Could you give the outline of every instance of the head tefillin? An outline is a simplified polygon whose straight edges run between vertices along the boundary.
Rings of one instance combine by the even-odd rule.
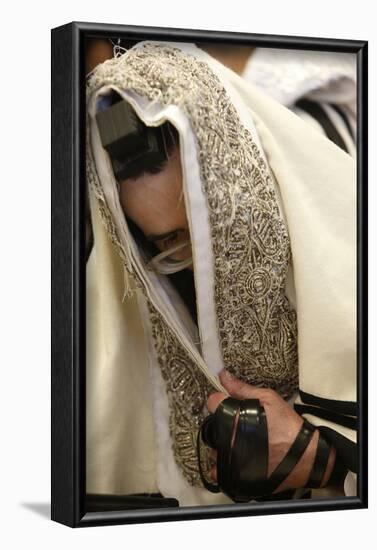
[[[112,92],[111,94],[102,96],[98,101],[96,119],[102,145],[109,155],[116,180],[120,182],[128,178],[137,178],[145,173],[152,174],[157,174],[163,169],[173,149],[179,145],[179,135],[174,126],[168,121],[157,127],[148,127],[139,119],[134,110],[119,94]],[[126,216],[128,226],[136,242],[146,255],[146,259],[150,260],[161,252],[155,244],[147,239],[141,230],[131,219]]]
[[[169,123],[156,127],[148,127],[139,119],[131,106],[116,93],[109,96],[103,96],[99,103],[96,119],[102,144],[110,156],[115,177],[118,181],[137,176],[145,172],[157,172],[166,161],[169,146],[166,129]]]

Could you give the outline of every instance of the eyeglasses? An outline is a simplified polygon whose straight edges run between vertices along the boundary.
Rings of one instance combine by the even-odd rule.
[[[162,252],[154,257],[148,262],[146,266],[148,270],[156,272],[162,274],[171,274],[176,273],[192,265],[192,255],[185,259],[181,260],[177,260],[170,257],[178,251],[191,246],[190,239],[174,246],[167,250]]]

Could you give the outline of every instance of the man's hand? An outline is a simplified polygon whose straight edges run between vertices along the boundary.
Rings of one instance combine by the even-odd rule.
[[[223,370],[220,374],[220,381],[231,397],[238,399],[258,399],[265,410],[267,420],[269,444],[269,453],[268,476],[272,473],[285,456],[295,439],[303,423],[303,418],[294,411],[288,403],[273,390],[260,388],[244,383],[230,375],[227,371]],[[315,458],[319,434],[318,428],[316,429],[309,444],[302,457],[288,476],[275,492],[304,487],[308,481]],[[213,413],[221,402],[227,397],[223,392],[211,393],[207,401],[208,410]],[[321,487],[326,485],[334,466],[336,451],[332,446],[326,471],[322,481]],[[212,467],[210,476],[217,481],[216,467]],[[216,458],[216,452],[213,450],[212,457]]]

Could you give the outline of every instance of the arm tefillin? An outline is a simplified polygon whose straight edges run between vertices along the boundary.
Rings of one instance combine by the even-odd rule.
[[[213,492],[222,492],[236,502],[247,502],[256,498],[272,495],[294,468],[304,453],[311,440],[316,428],[305,419],[299,432],[284,458],[268,478],[268,433],[265,409],[258,399],[239,400],[232,398],[226,398],[219,405],[214,413],[207,416],[198,432],[197,441],[199,470],[204,487]],[[331,446],[320,433],[315,460],[306,487],[315,488],[320,487],[327,467]],[[203,472],[200,450],[200,438],[203,443],[217,451],[217,485],[207,480]]]

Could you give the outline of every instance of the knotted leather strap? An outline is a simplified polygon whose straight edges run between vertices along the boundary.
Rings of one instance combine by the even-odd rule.
[[[223,492],[236,502],[247,502],[254,498],[270,495],[276,490],[291,472],[302,456],[310,442],[316,428],[305,419],[300,430],[286,455],[268,478],[268,431],[265,411],[259,400],[255,399],[239,400],[232,398],[227,398],[220,403],[215,412],[207,417],[198,433],[198,446],[199,468],[204,486],[211,492]],[[325,440],[320,437],[316,457],[308,483],[308,487],[315,487],[320,486],[327,463],[330,449]],[[205,444],[217,450],[217,474],[218,484],[214,484],[208,481],[203,474],[200,453],[200,436]]]

